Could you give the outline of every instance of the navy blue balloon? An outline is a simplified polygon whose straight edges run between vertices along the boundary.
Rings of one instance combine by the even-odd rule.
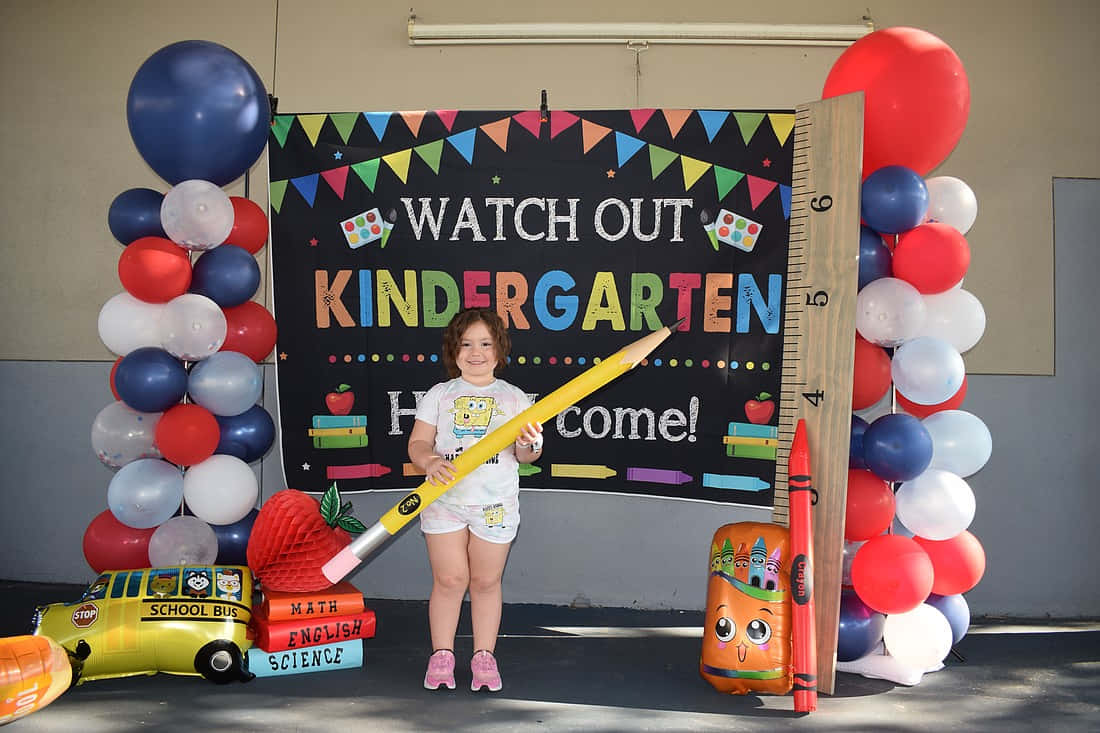
[[[898,413],[881,416],[873,421],[863,434],[863,452],[867,468],[883,480],[896,482],[913,479],[925,470],[931,462],[933,450],[932,438],[920,420],[908,414]]]
[[[866,469],[867,467],[864,456],[864,450],[863,443],[864,435],[869,425],[867,421],[857,415],[852,415],[851,424],[850,441],[849,468],[854,469]]]
[[[164,194],[155,190],[146,188],[134,188],[121,192],[111,203],[108,214],[109,229],[117,240],[125,246],[138,239],[148,236],[167,238],[161,223],[160,210]]]
[[[886,615],[875,611],[863,603],[854,591],[842,590],[840,604],[838,641],[837,646],[837,661],[844,662],[856,661],[870,653],[882,639]]]
[[[139,68],[130,85],[127,102],[127,119],[132,139],[143,158],[158,175],[173,185],[187,179],[202,179],[223,187],[244,174],[256,161],[264,149],[270,127],[270,105],[265,87],[257,73],[240,55],[223,46],[209,41],[189,40],[171,44],[155,52]]]
[[[206,296],[223,308],[228,308],[240,305],[249,300],[258,288],[260,280],[260,269],[255,257],[246,250],[235,245],[223,244],[202,254],[193,265],[190,292]]]
[[[964,637],[968,630],[971,618],[969,607],[964,597],[960,594],[945,596],[931,594],[925,602],[941,611],[949,622],[952,632],[952,644],[956,644]]]
[[[861,226],[858,268],[858,289],[862,289],[867,284],[878,279],[891,276],[892,272],[892,254],[880,235],[868,226]]]
[[[163,348],[143,347],[134,350],[124,356],[118,365],[115,375],[115,387],[122,401],[134,410],[145,412],[162,412],[181,401],[187,391],[188,375],[182,363]]]
[[[214,453],[235,456],[248,464],[263,457],[270,448],[274,440],[275,428],[272,417],[262,406],[257,404],[242,413],[232,416],[214,415],[220,427],[220,439]]]
[[[929,206],[928,190],[923,178],[913,170],[903,166],[894,165],[879,168],[864,180],[861,190],[861,212],[863,220],[875,231],[885,234],[896,234],[910,230],[923,222]]]
[[[246,549],[252,528],[258,514],[258,510],[254,508],[243,518],[232,524],[226,525],[211,525],[218,540],[218,552],[216,560],[217,564],[240,565],[247,565]]]

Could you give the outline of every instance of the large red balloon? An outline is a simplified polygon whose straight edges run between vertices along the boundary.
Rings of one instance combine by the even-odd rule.
[[[224,243],[236,245],[246,250],[252,254],[256,254],[266,243],[268,236],[268,220],[263,211],[258,205],[246,198],[231,196],[230,200],[234,211],[234,222],[230,233]]]
[[[847,541],[863,541],[882,534],[892,523],[895,512],[895,497],[888,483],[867,470],[859,469],[849,469],[848,477],[844,535]]]
[[[261,305],[253,301],[248,301],[238,306],[224,309],[227,325],[227,333],[225,341],[220,350],[240,352],[248,356],[254,361],[259,363],[270,354],[275,345],[277,334],[276,322],[270,312]]]
[[[156,528],[140,529],[130,527],[119,522],[108,508],[96,516],[86,528],[83,539],[83,552],[88,565],[97,573],[113,570],[149,567],[148,551],[149,541]]]
[[[217,420],[209,410],[197,404],[187,403],[173,406],[164,412],[155,429],[154,441],[164,458],[180,466],[193,466],[205,460],[214,454],[220,439],[220,429]]]
[[[951,225],[940,223],[925,223],[898,236],[892,259],[893,276],[908,282],[918,289],[922,294],[932,294],[944,292],[963,279],[970,264],[970,249],[965,237]]]
[[[883,348],[864,339],[857,334],[855,344],[855,356],[853,370],[853,383],[852,410],[861,410],[876,404],[886,393],[892,382],[890,357]]]
[[[171,240],[160,237],[143,237],[129,244],[121,253],[118,264],[119,278],[126,291],[140,300],[153,303],[164,303],[186,292],[191,283],[192,269],[187,251]]]
[[[823,99],[862,90],[864,96],[863,178],[886,165],[903,165],[924,176],[949,155],[961,137],[969,114],[970,96],[968,81],[960,59],[948,45],[932,34],[916,28],[894,27],[875,31],[857,41],[842,53],[831,69],[824,85]]]
[[[943,596],[965,593],[977,585],[984,573],[986,562],[984,550],[976,537],[970,531],[965,530],[949,540],[936,541],[915,536],[915,541],[925,550],[931,561],[934,572],[933,593]]]
[[[932,590],[934,576],[932,563],[924,549],[911,538],[899,535],[880,535],[870,539],[859,548],[852,562],[851,575],[853,587],[862,601],[875,610],[887,614],[902,613],[912,610],[922,603]]]
[[[944,402],[932,405],[923,405],[915,403],[905,398],[900,392],[896,392],[897,404],[906,412],[921,419],[939,411],[958,409],[964,401],[967,390],[967,377],[964,375],[960,388],[954,395]]]

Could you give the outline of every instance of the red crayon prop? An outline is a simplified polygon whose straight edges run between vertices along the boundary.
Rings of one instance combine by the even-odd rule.
[[[792,624],[792,664],[794,671],[794,711],[799,712],[810,712],[817,709],[817,676],[816,633],[813,594],[813,536],[810,510],[812,494],[817,495],[812,485],[809,451],[804,419],[798,419],[790,451],[788,470],[788,486],[790,506],[790,537],[793,560],[791,566]]]

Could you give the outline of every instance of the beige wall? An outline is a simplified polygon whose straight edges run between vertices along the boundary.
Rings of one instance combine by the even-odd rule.
[[[124,100],[134,72],[149,55],[170,42],[194,38],[220,42],[249,59],[285,113],[432,108],[533,108],[545,87],[553,108],[690,107],[788,107],[817,98],[838,48],[656,46],[642,53],[637,77],[634,53],[622,48],[587,46],[410,47],[405,40],[409,4],[386,0],[219,0],[103,2],[8,0],[0,4],[0,124],[6,144],[0,149],[0,309],[0,360],[114,360],[98,340],[96,321],[100,306],[120,289],[115,268],[121,249],[106,227],[108,206],[118,193],[132,187],[168,188],[143,162],[128,136]],[[936,173],[961,177],[979,198],[979,218],[968,236],[973,256],[966,285],[985,305],[989,322],[984,340],[964,356],[970,373],[1049,374],[1054,370],[1051,177],[1100,177],[1100,105],[1095,74],[1100,65],[1100,4],[1091,0],[1038,2],[905,2],[890,0],[869,7],[876,26],[911,25],[936,33],[959,54],[970,78],[972,101],[969,125],[956,151]],[[855,23],[868,9],[865,1],[737,3],[729,0],[681,0],[661,10],[619,0],[565,0],[537,5],[481,0],[429,0],[414,6],[423,22],[586,21],[677,21]],[[264,159],[251,171],[250,197],[266,205]],[[232,195],[243,195],[243,179],[228,189]]]

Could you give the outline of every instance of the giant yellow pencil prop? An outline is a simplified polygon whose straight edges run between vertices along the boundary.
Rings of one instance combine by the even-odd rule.
[[[450,482],[435,484],[426,481],[404,497],[371,527],[325,564],[321,571],[332,584],[339,582],[387,539],[455,484],[487,460],[506,448],[517,439],[523,426],[530,422],[546,422],[564,410],[631,369],[660,345],[683,320],[661,328],[623,348],[536,402],[529,408],[486,435],[454,459],[455,475]]]

